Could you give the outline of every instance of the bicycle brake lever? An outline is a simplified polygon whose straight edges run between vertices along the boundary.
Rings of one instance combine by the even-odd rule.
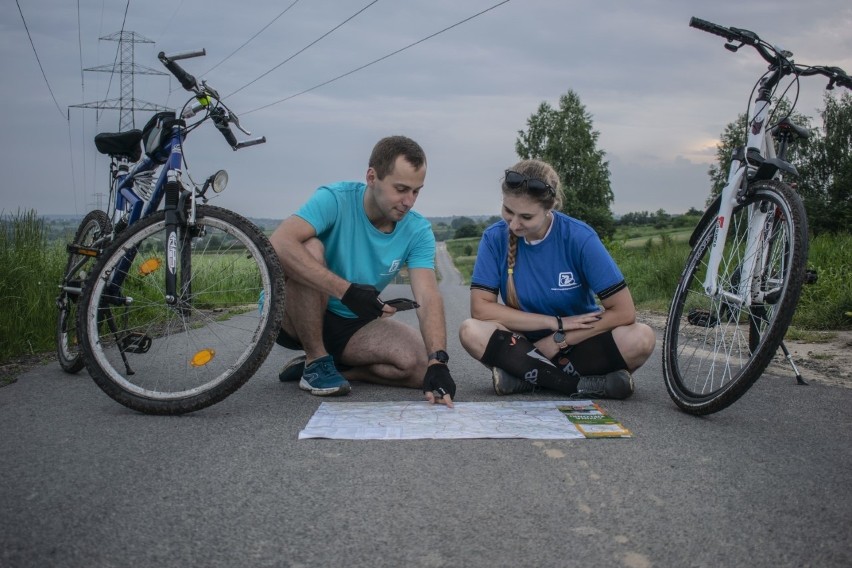
[[[252,132],[250,132],[245,129],[240,125],[238,116],[232,112],[230,112],[230,121],[242,132],[248,136],[250,136]]]
[[[202,80],[202,90],[204,91],[214,98],[218,100],[220,98],[218,92],[207,83],[206,80]]]

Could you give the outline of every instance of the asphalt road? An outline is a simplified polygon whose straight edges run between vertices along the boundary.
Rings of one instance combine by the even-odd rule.
[[[0,391],[0,567],[187,566],[591,566],[852,566],[852,495],[851,390],[815,384],[803,388],[788,377],[765,376],[732,408],[705,418],[690,417],[676,409],[663,388],[659,351],[636,375],[637,393],[627,401],[602,401],[602,405],[635,434],[631,439],[543,441],[530,440],[300,441],[296,438],[322,400],[276,380],[279,367],[293,353],[276,346],[259,373],[227,400],[211,408],[182,417],[151,417],[131,411],[108,399],[84,373],[69,377],[54,363],[30,371]],[[451,369],[459,386],[458,401],[496,401],[486,369],[463,353],[454,332],[468,312],[468,292],[443,265]],[[347,401],[420,400],[419,392],[356,383]],[[401,285],[384,296],[409,295]],[[397,315],[413,323],[412,313]],[[538,391],[530,399],[551,397]]]

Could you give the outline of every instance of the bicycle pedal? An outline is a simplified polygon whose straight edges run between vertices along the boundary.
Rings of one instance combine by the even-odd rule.
[[[687,320],[690,324],[706,328],[715,327],[718,323],[718,318],[709,312],[710,311],[694,308],[690,310],[687,316]]]
[[[101,251],[97,248],[89,247],[81,245],[73,244],[68,244],[66,247],[66,251],[71,254],[74,254],[92,257],[94,258],[99,256]]]
[[[151,337],[141,333],[130,333],[120,340],[120,345],[121,351],[137,354],[142,354],[147,353],[152,345],[152,341]]]

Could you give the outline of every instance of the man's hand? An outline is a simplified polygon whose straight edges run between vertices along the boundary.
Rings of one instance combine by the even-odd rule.
[[[341,302],[354,313],[361,318],[374,319],[378,318],[382,316],[384,304],[379,299],[379,292],[375,287],[368,285],[352,283],[341,298]]]
[[[439,363],[428,366],[423,382],[423,391],[428,402],[433,403],[437,402],[441,404],[446,404],[448,408],[453,408],[453,398],[456,392],[456,386],[447,365]]]

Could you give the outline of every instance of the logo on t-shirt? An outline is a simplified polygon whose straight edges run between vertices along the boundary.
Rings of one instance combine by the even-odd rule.
[[[401,259],[397,259],[392,262],[388,268],[388,272],[384,273],[385,276],[390,275],[395,275],[400,270],[401,264]]]
[[[561,272],[558,276],[558,286],[561,288],[573,288],[579,285],[576,281],[572,272]]]

